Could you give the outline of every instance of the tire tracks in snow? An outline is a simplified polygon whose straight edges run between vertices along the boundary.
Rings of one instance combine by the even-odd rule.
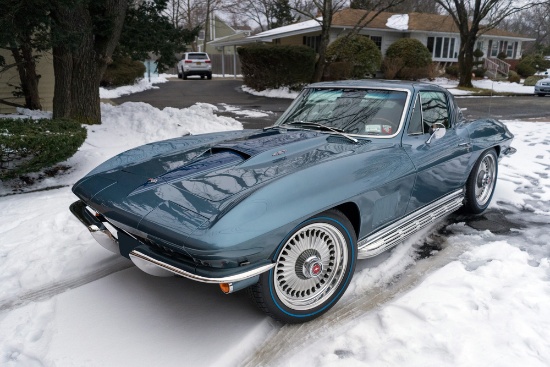
[[[125,258],[115,258],[109,266],[95,270],[87,274],[48,284],[42,287],[22,294],[16,297],[0,300],[0,312],[10,310],[24,306],[29,303],[43,301],[65,292],[79,287],[120,271],[133,267],[133,263]]]
[[[352,326],[352,321],[378,308],[418,285],[429,275],[451,262],[456,260],[466,249],[461,246],[446,246],[435,256],[418,260],[415,265],[409,268],[390,284],[374,288],[337,309],[333,309],[313,322],[297,325],[284,325],[265,342],[258,350],[242,363],[243,367],[275,366],[282,360],[327,335],[337,335],[339,329],[344,330]]]

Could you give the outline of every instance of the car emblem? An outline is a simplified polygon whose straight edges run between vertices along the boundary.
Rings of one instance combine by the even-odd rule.
[[[273,156],[278,156],[286,153],[286,150],[282,150],[277,152],[276,152],[271,155]]]
[[[154,178],[150,178],[146,181],[148,181],[148,183],[157,183],[158,181],[158,179]]]

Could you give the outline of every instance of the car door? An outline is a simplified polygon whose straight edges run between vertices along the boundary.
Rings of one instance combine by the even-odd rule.
[[[454,191],[463,187],[468,175],[468,163],[471,153],[471,146],[467,129],[457,116],[457,111],[451,97],[446,92],[426,89],[418,91],[413,106],[411,117],[402,138],[402,147],[412,160],[417,172],[416,177],[407,211],[409,213]],[[442,124],[445,128],[445,133],[442,137],[432,136],[435,127],[441,127]],[[444,130],[440,129],[439,134]]]

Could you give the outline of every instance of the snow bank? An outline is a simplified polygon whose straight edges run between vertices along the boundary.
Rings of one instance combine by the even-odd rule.
[[[124,95],[126,95],[144,91],[150,89],[158,89],[159,87],[153,85],[156,84],[164,83],[168,82],[168,78],[175,78],[177,75],[167,74],[161,74],[157,76],[152,76],[150,82],[148,77],[141,79],[136,83],[132,85],[118,87],[111,89],[107,89],[100,86],[100,98],[105,99],[114,99]]]
[[[145,103],[139,102],[127,102],[119,106],[101,103],[102,125],[85,125],[88,133],[87,139],[75,155],[61,164],[72,167],[67,173],[53,178],[47,178],[30,187],[24,187],[20,190],[26,191],[59,185],[71,185],[100,163],[117,154],[134,147],[155,141],[167,139],[185,135],[189,133],[195,134],[228,130],[242,129],[242,124],[233,118],[217,115],[213,113],[219,109],[215,105],[203,103],[198,103],[188,108],[180,109],[167,107],[161,110]],[[11,192],[10,181],[4,183],[0,182],[0,195]]]
[[[288,87],[284,87],[279,89],[268,89],[261,91],[257,91],[243,84],[242,90],[247,93],[254,95],[267,97],[272,98],[294,99],[298,96],[299,92],[290,91]]]

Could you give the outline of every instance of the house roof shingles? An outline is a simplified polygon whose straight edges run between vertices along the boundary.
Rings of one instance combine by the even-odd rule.
[[[376,12],[371,11],[368,15],[366,10],[354,9],[347,8],[335,13],[333,17],[332,25],[338,27],[353,27],[367,14],[365,18],[362,22],[363,26],[368,29],[373,29],[396,30],[387,26],[388,19],[397,13],[382,12],[375,17]],[[409,13],[409,23],[408,30],[403,32],[420,32],[459,33],[459,31],[451,16],[445,15],[422,13]],[[500,37],[510,37],[528,39],[524,36],[500,29],[492,29],[482,34]]]

